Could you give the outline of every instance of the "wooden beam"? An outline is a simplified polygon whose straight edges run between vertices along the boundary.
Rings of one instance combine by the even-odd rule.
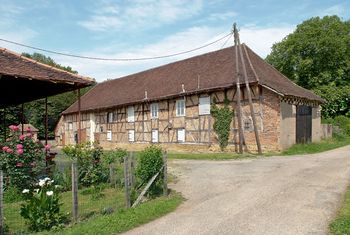
[[[255,136],[257,146],[259,155],[260,154],[262,154],[262,151],[260,142],[259,135],[257,127],[255,113],[252,101],[251,92],[246,69],[245,61],[243,57],[242,48],[240,44],[239,34],[237,29],[235,24],[234,26],[234,36],[237,42],[240,58],[242,65],[243,73],[245,81],[245,86],[246,86],[249,103],[251,115],[253,123]]]
[[[79,88],[77,93],[78,95],[78,144],[82,143],[81,142],[81,99],[80,90]]]

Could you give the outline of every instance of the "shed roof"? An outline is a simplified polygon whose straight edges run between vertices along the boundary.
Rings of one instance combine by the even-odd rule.
[[[99,84],[82,97],[81,102],[81,110],[83,111],[103,109],[145,101],[145,93],[147,90],[147,101],[156,100],[192,93],[230,87],[236,83],[236,62],[234,52],[236,47],[229,47],[221,50],[208,53],[183,60],[158,67],[117,79],[106,81]],[[323,99],[316,95],[312,92],[297,85],[283,75],[262,59],[247,46],[242,44],[242,49],[247,70],[249,83],[257,83],[257,75],[260,84],[267,87],[284,96],[298,97],[312,101],[323,102]],[[65,114],[77,112],[78,108],[77,102],[62,113]],[[239,62],[240,71],[242,71],[242,64]],[[240,83],[244,83],[242,76]]]
[[[4,48],[0,48],[0,86],[1,90],[0,95],[0,108],[19,104],[69,91],[88,86],[94,83],[92,79],[75,74],[47,65],[41,63],[23,56]]]

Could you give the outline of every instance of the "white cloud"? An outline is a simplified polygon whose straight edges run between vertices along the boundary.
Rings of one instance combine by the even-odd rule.
[[[160,25],[170,23],[179,20],[187,19],[188,18],[199,13],[203,5],[202,0],[195,0],[191,1],[181,0],[174,0],[170,1],[166,0],[134,0],[128,2],[125,6],[119,6],[106,2],[101,3],[92,11],[93,15],[86,20],[79,21],[78,25],[82,26],[91,31],[101,31],[122,29],[132,29],[139,28],[139,29],[156,27]],[[113,23],[108,25],[106,21],[107,19]]]
[[[226,28],[204,27],[193,27],[143,47],[119,53],[120,48],[108,46],[95,49],[87,53],[82,54],[96,57],[115,58],[132,58],[149,57],[169,54],[189,50],[213,41],[221,37],[226,34]],[[119,62],[79,60],[72,58],[51,56],[58,62],[64,65],[68,65],[79,71],[81,74],[95,78],[99,81],[115,78],[141,71],[154,67],[193,56],[220,49],[224,43],[225,39],[223,41],[203,49],[187,54],[170,58],[157,60],[147,61]],[[263,58],[268,54],[273,43],[280,41],[287,35],[293,31],[294,26],[285,27],[263,28],[251,27],[242,27],[240,32],[241,42],[245,43]],[[225,46],[233,46],[233,40],[231,37]]]
[[[344,5],[343,7],[341,4],[337,4],[337,5],[332,6],[325,9],[318,15],[322,16],[331,15],[335,15],[342,16],[345,11]]]
[[[209,15],[208,20],[210,20],[214,21],[219,20],[223,21],[225,20],[232,19],[239,14],[235,13],[237,12],[231,11],[230,12],[220,13],[213,13]]]

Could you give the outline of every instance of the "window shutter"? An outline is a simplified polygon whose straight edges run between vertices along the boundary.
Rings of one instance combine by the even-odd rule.
[[[129,130],[128,135],[129,142],[134,142],[134,134],[135,134],[134,130]]]
[[[158,141],[158,130],[152,130],[152,141],[153,143],[157,143]]]
[[[210,114],[210,96],[206,97],[200,97],[199,100],[199,115],[206,115]]]
[[[185,142],[185,129],[178,129],[177,132],[177,136],[178,142]]]
[[[112,140],[112,132],[113,131],[109,130],[107,132],[107,140],[110,141]]]
[[[134,107],[133,106],[129,106],[128,109],[128,122],[134,122]]]

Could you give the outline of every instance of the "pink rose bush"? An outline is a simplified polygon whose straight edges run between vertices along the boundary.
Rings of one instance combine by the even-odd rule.
[[[45,153],[42,144],[34,141],[31,137],[31,129],[25,131],[28,132],[21,135],[19,126],[12,125],[8,127],[10,128],[10,136],[5,143],[0,143],[1,148],[0,153],[0,166],[3,171],[5,175],[8,179],[6,183],[17,188],[21,190],[32,186],[36,179],[37,174],[41,169],[42,164],[36,164],[39,163],[44,163],[44,159]]]

